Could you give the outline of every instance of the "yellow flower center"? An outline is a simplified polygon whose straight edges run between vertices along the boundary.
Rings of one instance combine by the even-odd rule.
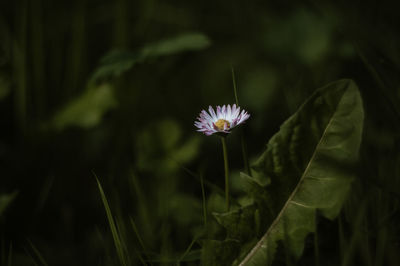
[[[220,130],[224,130],[224,126],[226,123],[228,129],[230,127],[230,123],[226,120],[222,119],[219,119],[218,121],[213,124]]]

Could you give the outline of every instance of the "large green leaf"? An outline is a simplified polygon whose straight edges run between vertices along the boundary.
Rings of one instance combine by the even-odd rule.
[[[257,175],[267,177],[270,182],[265,189],[271,202],[263,201],[269,206],[260,206],[269,210],[261,213],[277,213],[268,224],[269,227],[259,241],[249,249],[247,256],[243,259],[237,259],[235,264],[244,265],[270,265],[274,257],[275,251],[280,241],[288,252],[298,259],[304,250],[304,240],[307,234],[315,231],[315,218],[317,210],[326,218],[332,219],[337,216],[349,192],[354,175],[353,166],[357,162],[363,124],[363,112],[362,101],[356,84],[350,80],[340,80],[317,90],[281,127],[279,132],[273,136],[269,142],[266,150],[256,163],[255,168]]]

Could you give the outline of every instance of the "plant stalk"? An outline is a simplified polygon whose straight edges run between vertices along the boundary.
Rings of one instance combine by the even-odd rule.
[[[229,170],[228,157],[227,150],[226,139],[225,137],[221,137],[222,146],[223,150],[224,161],[225,179],[225,192],[226,206],[228,212],[230,209],[229,190]]]

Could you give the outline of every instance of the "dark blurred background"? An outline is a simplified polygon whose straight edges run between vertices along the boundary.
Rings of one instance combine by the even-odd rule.
[[[206,182],[223,187],[222,153],[218,138],[204,136],[196,132],[193,123],[199,112],[210,105],[234,103],[231,68],[235,71],[240,105],[252,114],[244,128],[251,162],[260,155],[269,139],[279,127],[315,89],[337,79],[353,78],[359,86],[364,102],[366,115],[360,175],[362,191],[374,202],[379,198],[379,207],[372,206],[365,215],[371,219],[368,226],[371,233],[382,229],[379,217],[386,217],[389,222],[384,240],[379,240],[379,234],[371,235],[372,241],[388,243],[383,250],[398,250],[398,228],[392,225],[399,219],[397,210],[399,196],[400,56],[398,17],[398,6],[392,1],[230,1],[84,0],[78,1],[16,0],[0,2],[0,196],[1,264],[12,255],[13,265],[74,265],[117,265],[114,245],[97,185],[95,175],[99,178],[121,231],[132,254],[132,263],[140,263],[134,254],[141,247],[130,225],[134,222],[151,257],[170,257],[185,250],[202,224],[202,195],[197,173],[203,173]],[[239,134],[233,133],[228,142],[233,182],[243,167]],[[206,188],[210,208],[221,208],[223,202],[209,184]]]

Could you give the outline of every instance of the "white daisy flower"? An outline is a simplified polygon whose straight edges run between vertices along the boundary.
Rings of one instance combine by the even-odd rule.
[[[231,132],[232,129],[246,121],[250,116],[245,110],[240,111],[240,107],[237,107],[235,103],[233,106],[228,105],[218,106],[216,108],[216,113],[211,106],[209,106],[208,113],[204,110],[202,110],[194,124],[198,129],[197,131],[202,132],[208,136],[217,133],[227,134]]]

